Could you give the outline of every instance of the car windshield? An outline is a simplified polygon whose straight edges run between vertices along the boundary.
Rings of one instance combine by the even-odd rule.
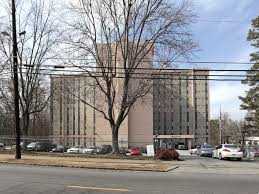
[[[240,148],[236,145],[224,145],[224,147],[229,148],[235,149]]]

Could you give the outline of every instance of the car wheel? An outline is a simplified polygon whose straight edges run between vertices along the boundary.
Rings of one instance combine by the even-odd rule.
[[[243,159],[241,158],[237,158],[237,161],[241,161]]]
[[[223,160],[222,154],[220,152],[219,155],[219,160]]]

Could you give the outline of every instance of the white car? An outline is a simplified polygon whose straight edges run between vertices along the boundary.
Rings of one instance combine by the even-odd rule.
[[[197,156],[197,148],[193,148],[195,149],[189,149],[190,156],[191,155],[196,154]]]
[[[88,148],[84,148],[83,151],[84,154],[93,154],[95,152],[96,148],[94,147],[90,147]]]
[[[84,149],[83,147],[79,146],[74,146],[76,147],[72,147],[67,150],[67,153],[83,153]]]
[[[230,158],[234,158],[240,160],[243,158],[243,153],[240,148],[240,147],[234,144],[222,144],[218,146],[217,146],[215,150],[213,150],[213,156],[211,157],[216,158],[217,158],[221,160],[224,159]]]

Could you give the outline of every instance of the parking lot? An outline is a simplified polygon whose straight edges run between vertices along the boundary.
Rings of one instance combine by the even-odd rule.
[[[254,160],[249,160],[243,159],[242,161],[230,160],[221,160],[213,158],[207,157],[200,157],[195,155],[191,156],[186,155],[181,158],[185,160],[184,161],[178,162],[179,168],[174,171],[177,172],[184,172],[211,173],[223,174],[227,173],[232,174],[259,174],[259,158],[258,158]]]

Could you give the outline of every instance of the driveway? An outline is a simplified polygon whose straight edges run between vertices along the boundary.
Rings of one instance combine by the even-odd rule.
[[[204,173],[208,173],[227,174],[255,174],[259,175],[259,160],[249,161],[241,160],[243,161],[227,160],[220,160],[212,158],[195,156],[187,156],[183,157],[184,161],[176,163],[180,167],[175,170],[175,172],[187,172]]]

